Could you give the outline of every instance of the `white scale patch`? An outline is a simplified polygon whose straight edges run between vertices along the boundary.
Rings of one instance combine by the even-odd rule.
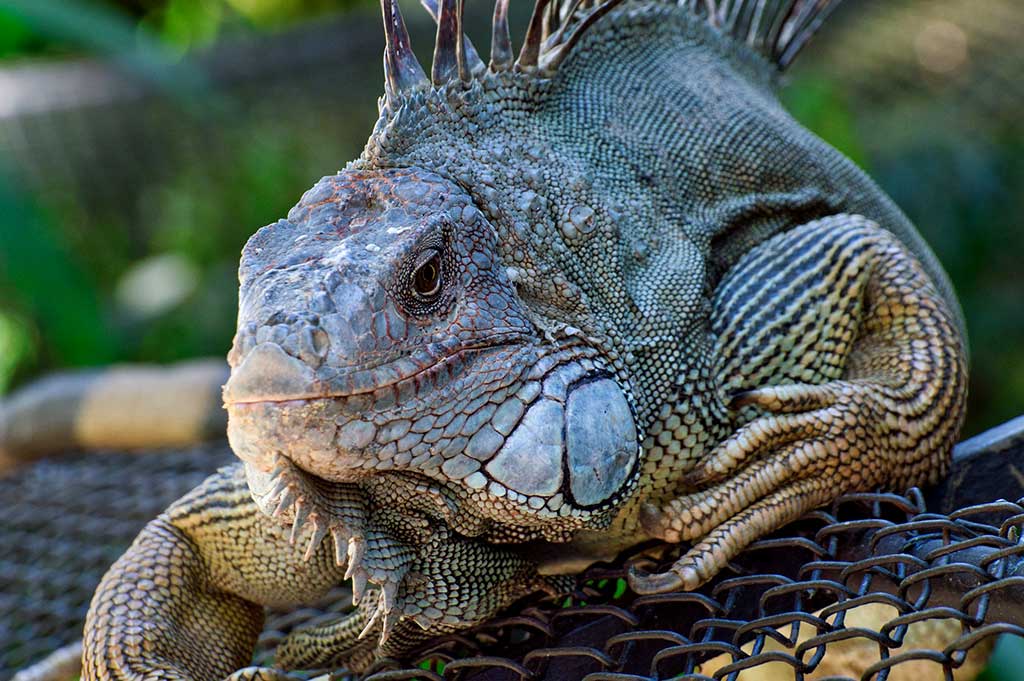
[[[492,477],[507,487],[525,495],[550,495],[557,492],[562,483],[562,461],[563,445],[562,432],[564,413],[561,404],[552,400],[542,399],[533,405],[494,458],[485,468]]]
[[[638,451],[636,427],[627,401],[620,387],[611,379],[601,379],[580,385],[570,392],[563,408],[560,395],[542,398],[532,405],[485,469],[491,478],[510,490],[529,496],[551,496],[558,492],[563,483],[563,461],[567,462],[571,495],[580,506],[593,506],[610,498],[625,484],[635,464]]]
[[[568,465],[571,491],[577,503],[588,506],[600,503],[615,494],[626,481],[638,454],[637,434],[631,411],[623,393],[612,379],[603,379],[582,385],[570,393],[566,409]]]

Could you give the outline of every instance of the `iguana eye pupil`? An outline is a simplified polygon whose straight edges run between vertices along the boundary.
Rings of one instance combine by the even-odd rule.
[[[435,253],[415,270],[413,277],[414,294],[421,299],[428,300],[433,298],[439,293],[441,286],[441,272],[439,256]]]

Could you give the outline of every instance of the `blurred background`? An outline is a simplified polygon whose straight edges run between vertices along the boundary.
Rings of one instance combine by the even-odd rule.
[[[379,11],[373,0],[0,0],[0,395],[45,371],[125,361],[165,362],[193,356],[224,356],[234,330],[237,254],[251,232],[284,215],[306,188],[359,153],[374,121],[381,84]],[[788,76],[784,99],[798,119],[859,163],[893,196],[925,235],[954,281],[965,311],[973,349],[967,436],[1024,412],[1024,63],[1024,4],[1019,0],[847,0]],[[422,10],[409,6],[405,13],[422,63],[428,63],[434,28]],[[989,679],[1009,679],[1024,666],[1024,651],[1019,647],[1002,649]],[[470,32],[485,53],[490,3],[470,0]],[[513,28],[524,26],[530,3],[513,1]]]
[[[226,353],[235,323],[237,253],[251,232],[285,214],[305,189],[358,154],[374,121],[381,86],[379,10],[373,0],[0,0],[0,395],[44,371],[119,361],[166,361]],[[790,73],[784,99],[798,118],[865,168],[901,205],[937,252],[960,293],[972,342],[972,375],[967,436],[1024,412],[1024,90],[1024,4],[1017,0],[847,0]],[[434,30],[424,11],[406,8],[414,43],[427,64]],[[485,48],[490,2],[467,2],[480,48]],[[523,25],[531,3],[513,2],[514,20]]]

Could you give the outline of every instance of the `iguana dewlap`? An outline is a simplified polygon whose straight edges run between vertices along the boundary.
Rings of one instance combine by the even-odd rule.
[[[265,605],[285,606],[313,600],[342,579],[351,579],[359,608],[338,621],[291,634],[275,661],[285,668],[365,667],[379,656],[398,656],[429,637],[480,622],[526,592],[559,587],[559,576],[650,537],[693,544],[669,572],[630,578],[638,593],[697,588],[753,540],[848,491],[922,484],[942,476],[963,415],[966,374],[962,321],[946,277],[908,220],[860,170],[792,120],[775,99],[774,77],[816,28],[830,3],[667,3],[655,0],[538,4],[519,58],[513,63],[504,0],[496,6],[490,65],[484,65],[461,33],[461,4],[443,2],[430,77],[418,66],[394,1],[384,0],[386,89],[379,120],[360,159],[311,189],[287,217],[253,235],[242,253],[239,322],[224,393],[232,447],[245,464],[222,470],[151,523],[107,575],[95,596],[85,630],[85,678],[214,679],[248,664]],[[238,676],[273,678],[270,670],[248,670]]]

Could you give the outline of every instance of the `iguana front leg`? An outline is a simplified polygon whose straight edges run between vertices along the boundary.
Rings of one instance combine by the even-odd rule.
[[[366,526],[334,532],[337,517],[364,520],[340,508],[352,494],[287,467],[270,476],[268,493],[256,496],[269,507],[285,509],[277,516],[264,512],[251,495],[249,485],[267,482],[239,465],[221,470],[150,523],[101,581],[86,621],[83,658],[84,678],[90,681],[115,679],[273,681],[290,677],[278,670],[247,667],[263,623],[263,605],[285,607],[314,602],[351,573],[358,598],[357,609],[336,621],[296,631],[277,650],[275,664],[289,670],[345,666],[358,671],[380,656],[400,656],[428,638],[462,629],[491,616],[517,598],[537,589],[550,589],[549,582],[538,576],[535,563],[510,547],[495,546],[457,535],[442,524],[420,533],[417,543],[394,537],[420,525],[388,508],[365,515]]]
[[[723,281],[714,299],[712,331],[715,336],[719,379],[740,426],[685,478],[691,487],[707,487],[643,511],[642,521],[649,533],[671,541],[699,540],[666,574],[633,577],[632,584],[639,592],[698,587],[755,539],[846,493],[883,486],[898,489],[935,480],[943,473],[964,412],[966,372],[964,347],[950,311],[916,260],[890,233],[857,216],[836,216],[799,227],[765,242],[742,259]]]
[[[264,515],[252,500],[241,464],[220,470],[145,527],[128,551],[111,567],[98,588],[84,626],[83,678],[92,681],[115,679],[208,680],[223,678],[249,664],[264,618],[263,605],[284,606],[312,602],[342,580],[345,569],[334,561],[332,542],[322,542],[306,562],[303,558],[304,545],[289,543],[290,528]],[[272,679],[276,672],[248,670],[242,677]]]

